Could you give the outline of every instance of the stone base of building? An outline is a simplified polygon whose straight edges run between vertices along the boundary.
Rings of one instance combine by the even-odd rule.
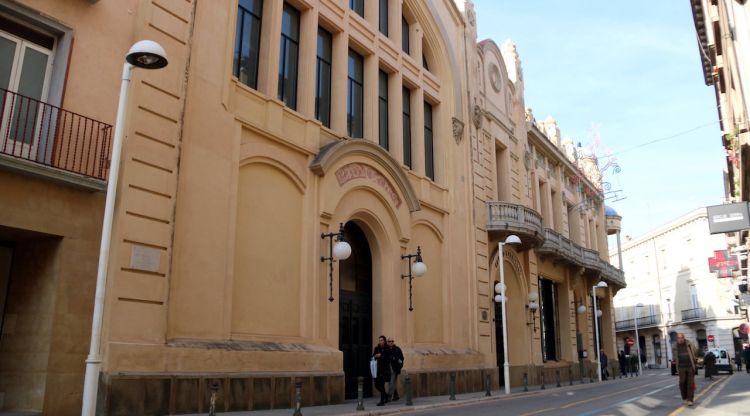
[[[596,364],[588,360],[581,362],[569,362],[563,361],[549,362],[542,365],[532,365],[510,366],[510,377],[511,387],[520,387],[525,385],[534,386],[546,385],[545,386],[569,385],[570,383],[577,384],[584,380],[586,383],[593,379],[598,379]],[[611,375],[615,369],[610,362],[609,369]]]
[[[240,411],[290,408],[294,406],[295,384],[301,382],[302,405],[306,407],[342,403],[344,399],[344,373],[291,374],[287,373],[241,374],[182,374],[176,375],[154,374],[103,374],[100,380],[98,414],[112,416],[142,414],[179,414],[208,412],[212,394],[215,392],[216,411]],[[498,389],[498,368],[484,369],[432,370],[405,370],[398,379],[398,388],[403,398],[406,375],[411,378],[413,397],[420,397],[449,394],[450,373],[456,372],[456,393],[483,391],[487,374],[492,389]]]

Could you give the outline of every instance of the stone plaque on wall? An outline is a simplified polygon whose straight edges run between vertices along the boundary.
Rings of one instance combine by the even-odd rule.
[[[158,272],[160,267],[160,262],[161,250],[145,246],[137,245],[133,245],[131,250],[130,267],[132,269],[153,272]]]

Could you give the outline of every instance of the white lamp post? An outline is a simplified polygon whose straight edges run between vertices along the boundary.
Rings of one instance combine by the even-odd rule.
[[[121,156],[121,152],[125,128],[124,123],[127,119],[127,104],[130,80],[133,67],[148,69],[157,69],[165,67],[168,63],[165,51],[158,43],[148,40],[142,40],[134,44],[128,52],[123,68],[122,79],[116,118],[109,176],[105,203],[95,295],[95,301],[92,322],[90,349],[86,362],[82,408],[82,416],[91,416],[95,414],[99,375],[101,363],[100,349],[101,333],[105,297],[108,263],[114,212]]]
[[[637,303],[634,308],[635,312],[635,320],[634,318],[635,326],[636,348],[638,360],[638,364],[639,374],[642,374],[641,362],[640,347],[640,343],[638,331],[638,326],[637,321],[639,313],[639,308],[645,306],[641,303]]]
[[[599,337],[598,318],[602,312],[597,310],[596,291],[597,288],[604,288],[609,287],[605,281],[601,281],[592,287],[592,296],[594,312],[595,336],[595,346],[594,350],[597,356],[596,359],[597,366],[598,380],[600,383],[602,380],[601,366],[600,357],[601,353],[599,347]]]
[[[503,246],[507,244],[512,245],[517,245],[522,243],[519,237],[511,234],[502,242],[498,242],[499,254],[499,260],[498,265],[500,276],[500,282],[495,287],[495,291],[499,294],[495,296],[495,302],[501,302],[503,335],[503,353],[504,361],[503,365],[504,377],[504,388],[506,394],[510,394],[509,369],[507,339],[507,318],[506,307],[507,297],[505,294],[506,286],[504,282],[504,271],[503,250]]]

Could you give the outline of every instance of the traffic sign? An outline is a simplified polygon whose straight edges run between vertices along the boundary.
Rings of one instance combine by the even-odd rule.
[[[627,341],[627,345],[631,347],[635,345],[635,340],[631,338],[630,337]]]
[[[707,338],[708,342],[714,342],[715,339],[714,335],[708,335]]]

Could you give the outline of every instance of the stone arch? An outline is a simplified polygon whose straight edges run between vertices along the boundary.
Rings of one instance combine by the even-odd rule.
[[[286,165],[275,159],[264,156],[255,156],[240,161],[239,168],[241,169],[244,167],[254,164],[266,164],[276,169],[288,177],[297,187],[300,192],[304,192],[306,187],[304,181],[293,171]]]
[[[414,190],[398,162],[385,150],[377,144],[364,140],[345,140],[331,143],[322,147],[320,151],[313,160],[310,166],[311,170],[318,176],[323,176],[340,160],[346,157],[362,155],[373,161],[387,172],[389,176],[384,180],[392,180],[399,190],[411,212],[420,210],[420,203]],[[356,174],[368,175],[368,172],[360,172]]]

